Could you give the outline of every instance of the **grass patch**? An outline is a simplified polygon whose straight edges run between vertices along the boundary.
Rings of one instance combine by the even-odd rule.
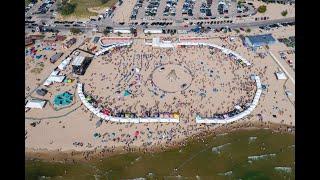
[[[35,68],[31,70],[31,73],[37,74],[42,73],[40,72],[44,69],[40,68]]]
[[[70,2],[69,3],[77,5],[75,6],[74,12],[69,15],[68,15],[64,17],[71,16],[80,17],[84,18],[92,16],[95,16],[99,14],[95,12],[91,12],[87,9],[89,8],[98,7],[110,7],[114,5],[118,0],[107,0],[107,2],[105,3],[101,3],[104,1],[98,0],[70,0]]]

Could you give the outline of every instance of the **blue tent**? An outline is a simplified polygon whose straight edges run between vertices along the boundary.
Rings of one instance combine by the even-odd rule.
[[[200,25],[199,27],[198,25],[196,28],[192,30],[193,32],[200,33],[201,29]]]
[[[128,96],[132,93],[127,90],[124,91],[124,96]]]

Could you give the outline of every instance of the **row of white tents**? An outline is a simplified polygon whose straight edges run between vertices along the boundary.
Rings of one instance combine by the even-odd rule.
[[[95,57],[99,56],[99,55],[103,54],[108,51],[112,49],[117,47],[128,46],[132,44],[132,41],[128,41],[130,42],[125,42],[121,43],[113,44],[107,47],[102,49],[96,53],[95,52]]]
[[[63,80],[67,77],[64,75],[59,75],[61,70],[62,71],[66,69],[66,68],[70,63],[72,59],[72,57],[69,57],[67,58],[60,63],[56,69],[52,72],[44,83],[43,85],[48,86],[52,84],[52,83],[56,83],[56,82],[60,83],[64,81]]]
[[[101,109],[93,107],[86,99],[83,93],[83,84],[78,83],[78,94],[83,104],[93,113],[100,118],[111,121],[116,122],[121,122],[125,123],[126,122],[132,123],[155,122],[173,122],[178,123],[180,119],[162,118],[125,118],[108,116],[100,112]],[[171,43],[170,41],[160,42],[160,38],[153,38],[152,43],[146,43],[146,45],[150,45],[163,48],[169,47],[170,48],[178,46],[206,46],[215,48],[219,49],[224,53],[228,55],[232,54],[238,59],[248,66],[251,66],[251,63],[237,53],[229,49],[211,43],[182,41],[177,43]],[[213,119],[215,118],[210,119],[206,118],[207,119],[202,119],[201,117],[197,117],[196,120],[197,123],[229,123],[240,119],[250,114],[257,105],[262,92],[260,79],[259,76],[254,76],[257,85],[257,89],[256,94],[251,104],[248,109],[233,117],[228,117],[224,119]],[[116,43],[111,45],[99,51],[95,54],[95,57],[100,55],[112,49],[117,47],[128,46],[132,44],[132,41],[128,41],[130,42]]]
[[[179,119],[169,118],[132,118],[116,117],[108,116],[100,112],[101,109],[93,107],[93,105],[89,103],[83,93],[83,85],[82,83],[78,83],[77,88],[78,95],[83,104],[93,113],[100,118],[106,120],[114,122],[129,123],[151,123],[155,122],[174,123],[179,123]]]
[[[231,54],[232,54],[238,59],[248,66],[251,66],[251,63],[237,53],[231,50],[217,45],[212,43],[200,42],[194,41],[196,42],[189,42],[193,40],[188,41],[187,39],[185,40],[179,40],[179,42],[177,43],[173,43],[169,41],[160,41],[160,38],[153,38],[152,43],[147,42],[144,44],[148,45],[152,45],[153,47],[168,48],[172,48],[178,46],[206,46],[219,49],[224,53],[228,55]]]
[[[67,58],[60,63],[58,67],[61,71],[66,69],[66,68],[70,63],[72,59],[72,57],[69,57]]]
[[[68,57],[60,63],[56,69],[52,72],[43,84],[43,85],[48,86],[52,84],[57,82],[59,83],[63,82],[66,77],[65,75],[59,75],[60,73],[59,69],[60,70],[62,71],[66,69],[67,65],[69,64],[72,59],[71,57]],[[32,100],[28,100],[27,104],[25,106],[26,108],[30,108],[43,109],[46,104],[47,101],[39,99],[30,99]]]
[[[59,75],[60,71],[58,70],[54,70],[49,76],[43,84],[43,85],[47,86],[51,85],[51,84],[56,82],[60,83],[64,81],[63,80],[67,77],[64,75]]]
[[[196,122],[197,123],[217,123],[224,124],[233,122],[241,119],[248,115],[254,110],[257,105],[260,98],[262,92],[262,88],[260,78],[259,76],[255,75],[254,78],[256,82],[257,90],[254,98],[249,108],[242,112],[232,117],[228,117],[224,119],[212,118],[202,118],[198,116],[197,115]]]

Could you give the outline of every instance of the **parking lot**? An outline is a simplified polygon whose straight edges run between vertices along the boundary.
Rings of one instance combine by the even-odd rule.
[[[43,25],[44,26],[48,26],[49,24],[53,24],[53,22],[55,18],[56,12],[55,12],[57,7],[56,6],[56,0],[46,0],[42,1],[38,1],[37,3],[33,4],[30,5],[31,8],[30,9],[26,9],[25,13],[25,17],[26,23],[29,23],[29,25],[35,24],[34,23]]]
[[[208,30],[221,30],[221,28],[234,28],[245,27],[254,25],[259,26],[261,30],[267,31],[278,27],[273,27],[272,22],[264,23],[261,21],[270,21],[268,16],[249,17],[256,13],[256,11],[251,2],[237,3],[236,1],[216,0],[202,0],[198,1],[192,0],[133,0],[136,4],[125,0],[122,4],[118,3],[97,16],[86,20],[59,20],[55,18],[57,5],[56,0],[45,0],[39,1],[35,4],[30,6],[26,12],[26,33],[35,32],[53,32],[57,31],[67,33],[69,32],[70,28],[77,28],[84,32],[95,30],[103,31],[105,27],[122,28],[128,28],[132,27],[141,30],[149,28],[160,28],[168,31],[173,30],[182,32],[189,31],[197,31],[196,27],[200,26]],[[252,18],[247,23],[243,20]],[[288,22],[293,22],[289,18]],[[274,21],[277,23],[282,21]],[[255,22],[250,23],[251,20]],[[285,20],[281,22],[287,22]]]
[[[144,0],[137,0],[131,11],[130,17],[126,20],[129,21],[127,22],[136,20],[140,21],[153,20],[157,21],[162,20],[175,20],[179,21],[188,19],[189,20],[206,19],[225,18],[240,17],[244,17],[249,16],[256,13],[255,9],[251,3],[243,3],[239,4],[235,1],[219,0],[202,0],[198,1],[192,0],[152,0],[148,1]]]

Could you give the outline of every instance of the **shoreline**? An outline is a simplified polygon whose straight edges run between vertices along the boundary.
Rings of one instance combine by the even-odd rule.
[[[286,124],[280,124],[269,122],[260,122],[256,121],[254,122],[240,122],[232,123],[225,125],[221,125],[215,128],[214,127],[214,131],[203,131],[197,134],[192,135],[176,141],[171,145],[162,144],[145,148],[141,147],[132,147],[128,149],[124,147],[117,147],[111,151],[107,151],[103,148],[95,148],[94,150],[80,151],[70,150],[66,151],[52,150],[37,150],[26,148],[25,153],[25,161],[38,161],[53,162],[68,163],[85,162],[99,160],[108,157],[129,153],[154,153],[161,152],[185,146],[188,142],[193,141],[202,141],[208,137],[213,136],[217,136],[232,132],[245,130],[246,131],[253,130],[257,130],[268,129],[274,132],[295,134],[295,126],[291,126]]]

